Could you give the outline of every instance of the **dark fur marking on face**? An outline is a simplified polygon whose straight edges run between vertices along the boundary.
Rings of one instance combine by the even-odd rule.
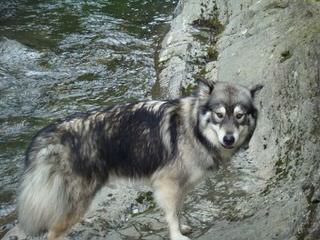
[[[222,102],[216,101],[212,99],[211,99],[204,104],[205,105],[200,106],[200,111],[204,116],[208,111],[213,112],[219,108],[222,107],[224,107],[224,103]]]
[[[205,105],[201,106],[200,107],[200,113],[203,115],[205,115],[208,111],[212,111],[212,108],[210,104],[209,103],[208,101]]]
[[[214,147],[202,133],[200,129],[200,112],[197,117],[197,121],[195,126],[193,130],[195,136],[202,145],[210,152],[214,151]]]
[[[235,96],[236,95],[238,91],[237,88],[233,87],[235,86],[227,85],[229,86],[226,86],[225,90],[227,95],[230,96]]]

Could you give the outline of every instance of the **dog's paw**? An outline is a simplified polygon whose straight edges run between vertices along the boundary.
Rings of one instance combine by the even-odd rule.
[[[181,234],[176,234],[178,235],[171,236],[171,240],[192,240],[186,236],[185,236]]]
[[[192,227],[187,225],[182,224],[180,227],[182,234],[188,234],[192,232]]]
[[[181,235],[173,237],[171,237],[171,240],[192,240],[186,236],[185,236],[181,234]]]

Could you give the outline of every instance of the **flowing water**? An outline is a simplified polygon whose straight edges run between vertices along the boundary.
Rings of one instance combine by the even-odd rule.
[[[0,6],[0,225],[10,222],[14,215],[16,190],[23,165],[24,151],[35,132],[53,120],[78,111],[84,111],[120,102],[151,98],[152,87],[156,79],[154,55],[165,32],[176,2],[167,0],[96,0],[92,1],[68,0],[40,0],[3,0]]]

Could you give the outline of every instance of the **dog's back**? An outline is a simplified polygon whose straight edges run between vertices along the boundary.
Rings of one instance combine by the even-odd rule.
[[[22,228],[31,235],[50,229],[63,219],[68,219],[65,225],[70,225],[81,217],[89,205],[94,194],[108,179],[109,175],[113,175],[131,178],[139,178],[148,177],[171,160],[175,152],[178,118],[178,114],[170,114],[176,111],[177,105],[175,101],[165,102],[150,101],[117,106],[102,111],[85,114],[75,115],[44,128],[34,137],[27,151],[26,158],[26,169],[21,183],[18,201],[19,222]],[[66,217],[72,212],[76,212],[78,216]],[[163,134],[168,138],[164,141]]]

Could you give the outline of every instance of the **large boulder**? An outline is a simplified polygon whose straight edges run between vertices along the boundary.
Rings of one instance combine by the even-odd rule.
[[[169,37],[175,34],[170,31],[162,46],[169,46],[160,53],[160,64],[164,70],[159,75],[160,86],[165,90],[165,96],[174,97],[183,92],[186,80],[193,84],[195,73],[200,73],[208,79],[238,83],[249,86],[255,83],[262,83],[266,85],[257,98],[257,105],[261,112],[257,129],[251,142],[244,161],[250,160],[250,168],[256,170],[249,172],[247,183],[251,179],[256,182],[256,186],[251,186],[239,195],[228,194],[228,188],[220,206],[224,208],[224,203],[237,198],[232,216],[224,215],[212,222],[207,232],[198,239],[236,240],[303,239],[320,239],[320,213],[319,209],[320,193],[320,123],[320,1],[291,1],[269,0],[262,1],[242,0],[210,0],[204,1],[186,0],[180,1],[181,17],[185,16],[184,23],[188,22],[190,31],[180,35],[180,39]],[[209,33],[214,27],[209,25],[217,22],[217,17],[224,27],[223,33]],[[198,26],[191,8],[197,2],[201,9],[193,7],[202,23],[202,29]],[[213,49],[217,49],[218,58],[211,62],[208,56]],[[197,36],[204,28],[207,35],[206,41],[201,42]],[[193,61],[194,57],[208,60],[204,66]],[[189,46],[182,55],[179,47],[177,53],[172,46]],[[174,21],[171,31],[180,27]],[[190,42],[186,42],[186,36],[190,37]],[[172,85],[176,87],[174,91],[170,90]],[[171,63],[178,64],[173,69]],[[189,50],[196,50],[196,54]],[[237,180],[233,184],[240,184]],[[217,41],[211,40],[218,37]]]

